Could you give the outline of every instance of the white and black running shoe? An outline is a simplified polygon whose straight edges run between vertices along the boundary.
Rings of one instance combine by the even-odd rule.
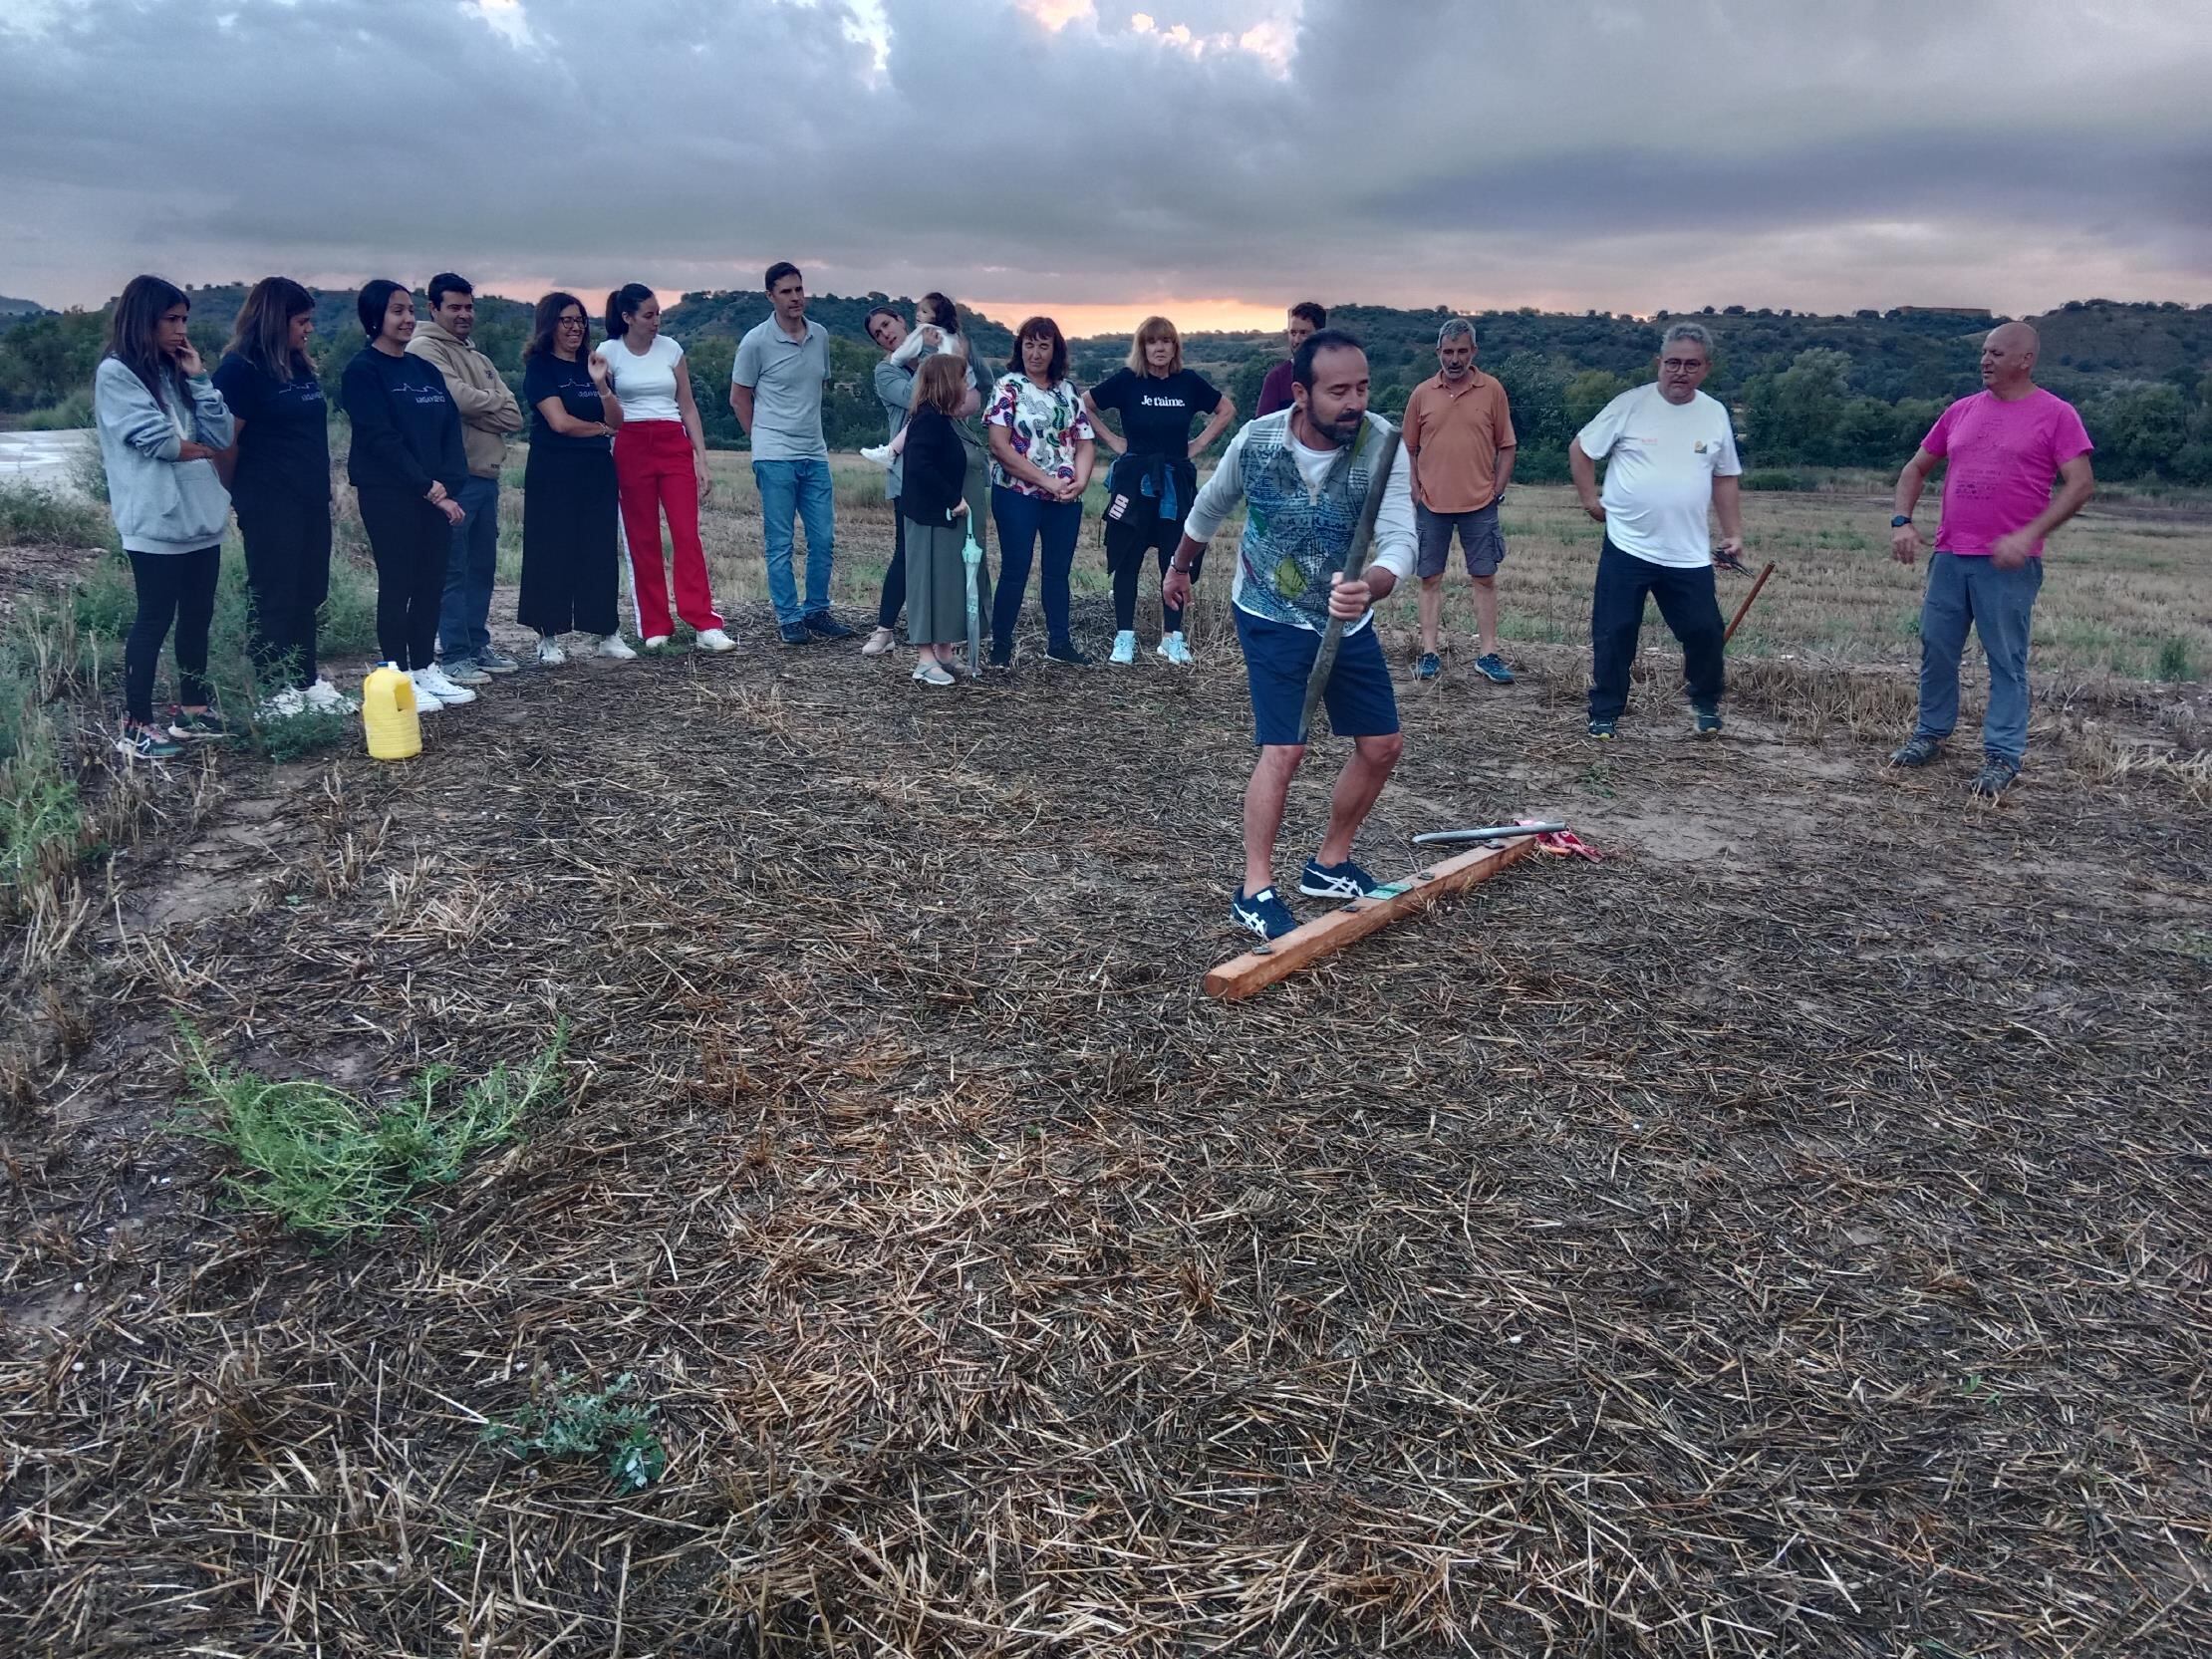
[[[1301,873],[1299,892],[1307,897],[1347,900],[1364,898],[1378,891],[1382,885],[1351,859],[1335,865],[1324,865],[1314,859],[1307,861]]]
[[[1267,942],[1278,939],[1295,930],[1298,925],[1295,917],[1281,900],[1273,887],[1269,886],[1248,897],[1240,889],[1233,899],[1231,914],[1235,924],[1251,932]]]

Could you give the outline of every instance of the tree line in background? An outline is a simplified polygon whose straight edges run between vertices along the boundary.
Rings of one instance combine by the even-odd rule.
[[[1531,482],[1564,479],[1566,442],[1612,396],[1650,378],[1663,322],[1687,317],[1712,329],[1719,350],[1707,390],[1732,408],[1753,470],[1798,467],[1896,468],[1908,457],[1946,403],[1977,389],[1980,340],[1996,320],[1987,313],[1915,309],[1822,316],[1732,307],[1643,319],[1592,312],[1577,316],[1523,310],[1475,313],[1483,367],[1507,386],[1521,445],[1517,475]],[[2039,380],[2080,408],[2097,449],[2100,477],[2212,485],[2212,308],[2088,300],[2034,319],[2045,340]],[[105,310],[46,313],[0,323],[0,418],[46,426],[90,424],[89,389],[106,325]],[[665,329],[685,345],[710,444],[744,446],[725,393],[737,339],[769,314],[763,293],[691,293],[665,314]],[[886,426],[871,384],[879,353],[863,329],[870,308],[889,302],[911,315],[911,300],[816,295],[808,312],[830,332],[833,387],[824,404],[825,437],[838,450],[882,440]],[[1435,371],[1434,333],[1449,311],[1333,306],[1330,322],[1359,336],[1369,351],[1377,411],[1396,418],[1414,387]],[[1265,372],[1283,353],[1276,335],[1194,332],[1185,336],[1186,362],[1225,387],[1248,415]],[[475,341],[518,389],[532,308],[518,301],[480,296]],[[318,293],[316,364],[329,385],[361,345],[351,290]],[[209,361],[223,348],[246,286],[228,285],[192,290],[191,336]],[[1124,361],[1127,338],[1109,335],[1072,343],[1071,373],[1091,385]],[[1013,344],[1008,324],[963,311],[978,360],[993,369],[1006,364]]]

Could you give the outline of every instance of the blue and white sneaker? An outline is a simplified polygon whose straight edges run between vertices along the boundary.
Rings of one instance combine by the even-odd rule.
[[[1248,897],[1240,889],[1233,899],[1231,913],[1233,922],[1266,941],[1278,939],[1294,931],[1298,925],[1295,917],[1279,897],[1273,887],[1269,886]]]
[[[1335,865],[1323,865],[1315,858],[1306,863],[1301,874],[1299,892],[1307,897],[1349,900],[1364,898],[1378,891],[1383,885],[1350,859]]]

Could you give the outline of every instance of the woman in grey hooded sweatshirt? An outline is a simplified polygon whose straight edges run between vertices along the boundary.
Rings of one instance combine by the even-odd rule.
[[[95,376],[94,409],[115,523],[133,569],[138,609],[125,647],[127,719],[119,747],[135,758],[164,758],[180,752],[178,739],[224,737],[229,732],[212,709],[205,668],[221,546],[231,502],[212,459],[234,441],[234,419],[187,336],[188,300],[180,290],[155,276],[134,277],[113,309],[105,355]],[[174,624],[178,702],[164,722],[155,723],[150,702],[159,654]]]

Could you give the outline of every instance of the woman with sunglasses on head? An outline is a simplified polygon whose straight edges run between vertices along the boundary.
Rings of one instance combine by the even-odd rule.
[[[155,276],[134,277],[115,304],[94,390],[95,417],[116,528],[131,563],[138,608],[125,648],[127,718],[118,747],[134,758],[163,759],[181,752],[177,739],[225,737],[228,729],[212,710],[206,664],[222,537],[231,504],[214,459],[234,442],[234,419],[187,336],[189,303],[182,291]],[[178,703],[166,721],[156,723],[150,701],[160,651],[174,624]]]
[[[328,593],[332,540],[329,406],[306,349],[314,329],[315,299],[304,286],[288,278],[271,277],[254,284],[238,314],[233,337],[212,378],[234,416],[236,435],[231,491],[243,545],[251,610],[249,649],[265,717],[289,717],[306,711],[347,712],[358,706],[318,672],[317,614]]]
[[[377,628],[380,652],[388,662],[410,674],[420,713],[472,702],[477,693],[449,680],[435,662],[434,650],[453,526],[465,515],[457,496],[469,475],[459,413],[435,367],[406,353],[416,326],[413,294],[403,283],[381,278],[363,285],[356,310],[368,342],[343,372],[342,397],[352,428],[348,467],[378,573]]]
[[[531,342],[525,352],[524,399],[533,418],[525,474],[522,563],[516,619],[540,633],[537,660],[554,667],[566,660],[558,638],[574,630],[597,636],[597,654],[624,661],[637,655],[621,636],[617,611],[620,503],[611,442],[625,419],[608,361],[590,351],[588,316],[579,298],[557,291],[538,302]]]

